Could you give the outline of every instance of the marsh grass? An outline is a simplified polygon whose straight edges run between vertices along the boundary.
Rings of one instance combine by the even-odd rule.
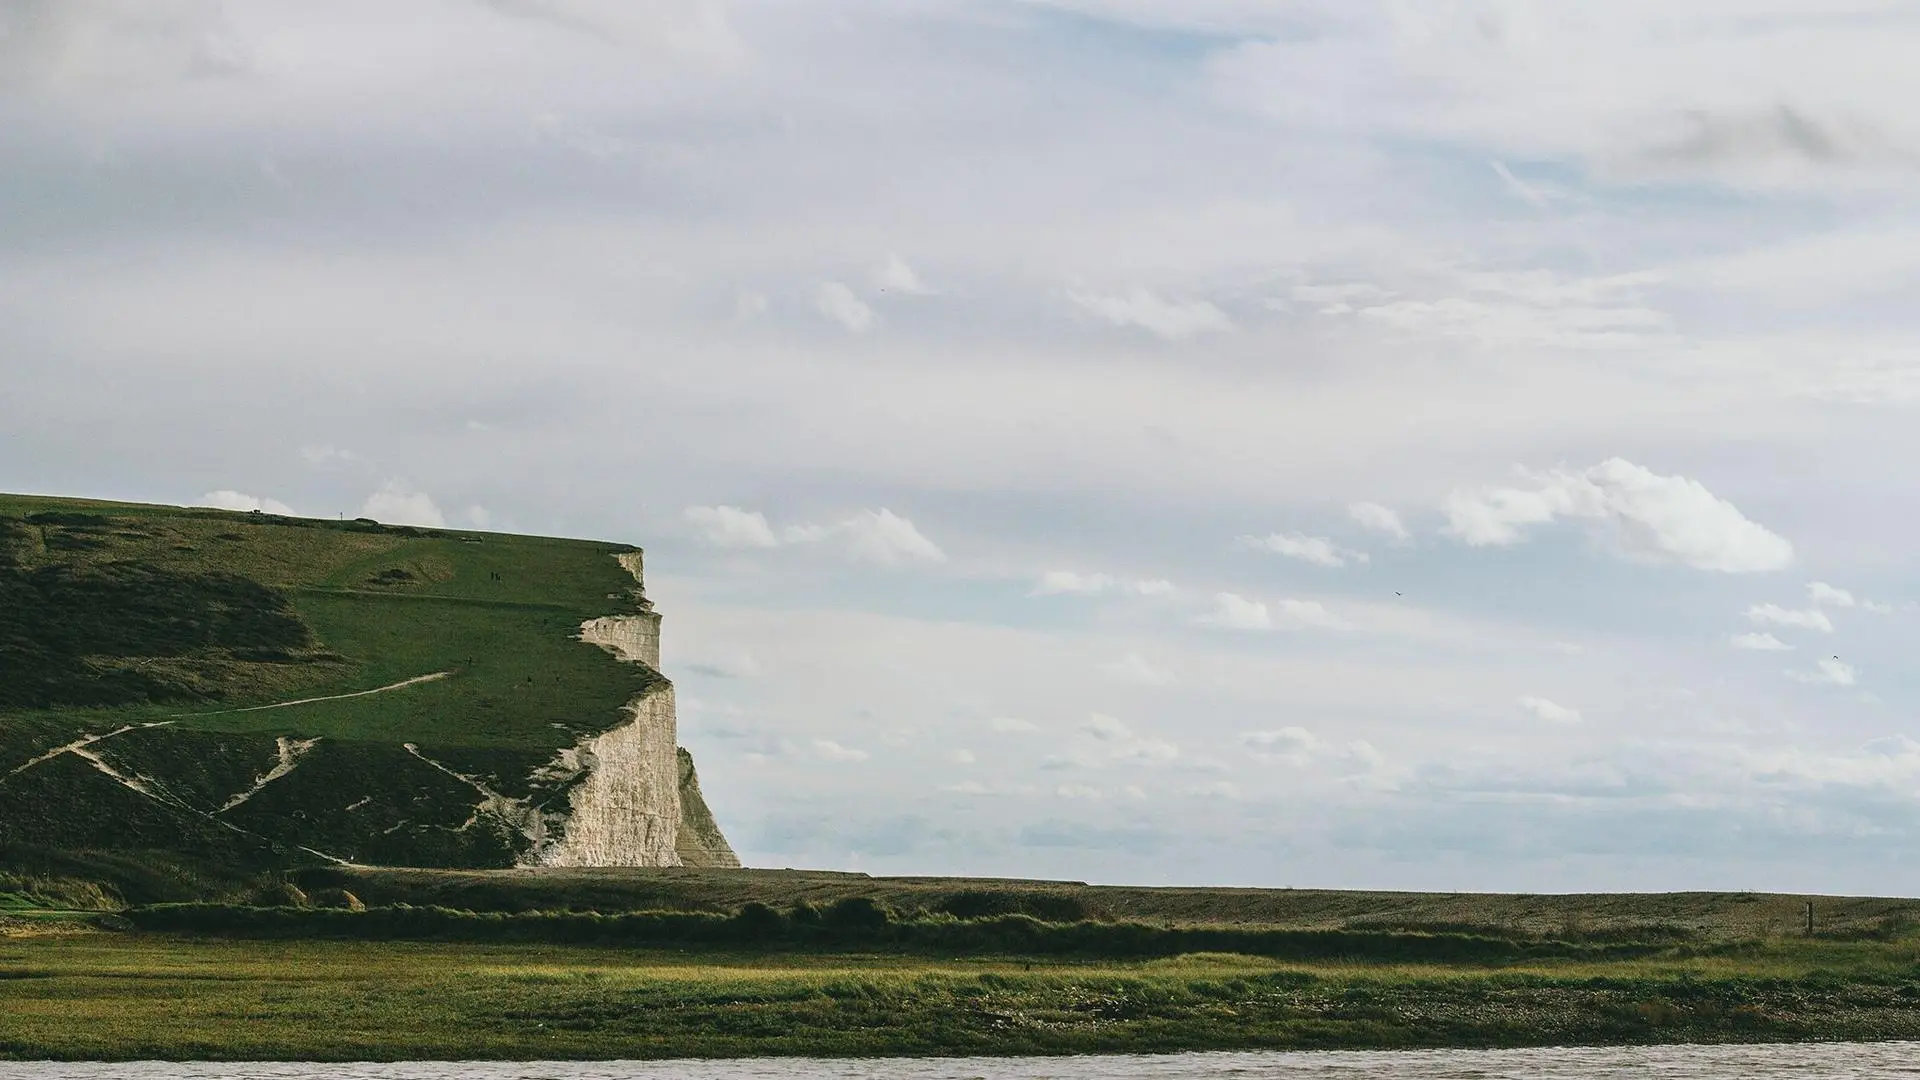
[[[1625,1042],[1912,1037],[1920,1032],[1920,990],[1913,949],[1873,943],[1756,942],[1742,955],[1658,958],[1610,963],[1555,961],[1501,967],[1287,963],[1220,952],[1123,963],[1034,958],[947,960],[880,955],[705,954],[539,945],[207,940],[161,935],[98,935],[0,939],[0,1055],[17,1058],[390,1059],[419,1058],[652,1058],[682,1056],[1004,1054],[1277,1047],[1487,1046]]]

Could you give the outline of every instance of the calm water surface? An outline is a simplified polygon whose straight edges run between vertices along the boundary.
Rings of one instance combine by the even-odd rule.
[[[1827,1080],[1920,1077],[1920,1043],[1837,1044],[1703,1047],[1577,1048],[1484,1051],[1218,1053],[1159,1056],[1091,1056],[1075,1058],[1009,1059],[672,1061],[668,1062],[315,1064],[74,1064],[0,1063],[0,1080],[505,1080],[870,1080],[1321,1080],[1356,1080],[1377,1077],[1399,1080],[1581,1080],[1635,1077],[1726,1080],[1772,1077]]]

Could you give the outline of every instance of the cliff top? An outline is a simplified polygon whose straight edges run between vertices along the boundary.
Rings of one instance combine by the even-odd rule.
[[[196,509],[0,494],[0,719],[0,773],[45,749],[37,745],[67,730],[160,722],[177,729],[350,739],[405,739],[448,746],[551,750],[618,723],[622,706],[658,675],[573,639],[584,618],[642,610],[635,580],[614,556],[637,549],[609,543]]]

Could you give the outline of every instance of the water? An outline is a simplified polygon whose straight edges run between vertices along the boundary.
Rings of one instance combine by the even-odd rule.
[[[792,1059],[594,1063],[204,1064],[146,1063],[122,1064],[0,1063],[0,1080],[440,1080],[898,1080],[1418,1080],[1585,1080],[1658,1077],[1664,1080],[1746,1080],[1775,1077],[1797,1080],[1874,1080],[1920,1077],[1920,1043],[1574,1048],[1480,1051],[1207,1053],[1158,1056],[1092,1056],[1069,1058],[824,1060]]]

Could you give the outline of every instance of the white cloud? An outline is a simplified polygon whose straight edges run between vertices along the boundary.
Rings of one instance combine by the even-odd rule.
[[[977,760],[977,756],[969,749],[956,749],[950,753],[949,757],[952,762],[959,764],[974,764]]]
[[[1240,737],[1242,742],[1261,751],[1281,756],[1308,755],[1322,745],[1321,741],[1307,729],[1295,725],[1278,729],[1247,732]]]
[[[1743,757],[1748,773],[1755,779],[1771,784],[1784,782],[1821,788],[1835,786],[1864,789],[1890,790],[1909,796],[1920,784],[1920,744],[1902,734],[1872,740],[1848,754],[1812,755],[1796,750],[1746,753]]]
[[[98,0],[92,3],[17,3],[0,6],[0,90],[19,86],[66,95],[94,91],[120,93],[239,74],[248,71],[251,61],[221,5],[205,0]]]
[[[1096,800],[1103,798],[1103,794],[1099,789],[1083,784],[1065,784],[1057,787],[1054,793],[1062,798],[1073,799]]]
[[[1644,272],[1603,276],[1561,275],[1546,269],[1430,272],[1414,280],[1427,294],[1387,300],[1355,308],[1343,303],[1322,309],[1322,314],[1352,314],[1393,333],[1423,339],[1452,339],[1474,346],[1500,348],[1616,349],[1642,345],[1671,334],[1670,317],[1641,299],[1654,279]]]
[[[1834,630],[1832,622],[1824,612],[1816,609],[1788,609],[1772,603],[1751,605],[1746,614],[1749,620],[1758,623],[1830,633]]]
[[[1139,654],[1130,652],[1115,662],[1102,665],[1101,670],[1108,675],[1125,682],[1141,685],[1158,686],[1167,685],[1175,680],[1170,672],[1156,667]]]
[[[1262,602],[1250,600],[1233,593],[1224,592],[1216,594],[1214,611],[1195,618],[1198,624],[1238,630],[1254,631],[1271,629],[1273,624],[1267,605]]]
[[[752,654],[744,651],[737,651],[729,654],[699,658],[683,665],[686,671],[720,679],[738,680],[759,678],[762,674],[762,667]]]
[[[1816,606],[1830,606],[1842,608],[1856,608],[1878,614],[1886,614],[1892,611],[1891,605],[1857,598],[1851,591],[1822,582],[1809,582],[1807,587],[1809,602]]]
[[[1040,728],[1029,721],[1014,717],[1001,716],[992,718],[988,722],[989,728],[997,733],[1010,734],[1030,734],[1038,732]]]
[[[944,562],[947,556],[936,544],[919,531],[913,523],[885,508],[862,511],[833,525],[807,524],[788,526],[776,532],[762,513],[729,506],[689,507],[682,516],[699,530],[707,542],[719,547],[768,549],[787,544],[835,544],[856,558],[889,566],[910,562]]]
[[[1278,610],[1283,624],[1299,627],[1326,629],[1344,629],[1347,623],[1318,601],[1306,601],[1294,599],[1281,599],[1278,604]]]
[[[932,292],[913,269],[898,254],[889,254],[887,261],[874,273],[874,284],[879,290],[926,296]]]
[[[363,460],[358,454],[329,444],[309,444],[301,446],[299,453],[303,461],[313,468],[320,469],[359,463]]]
[[[277,515],[292,517],[300,516],[290,506],[275,499],[258,497],[231,490],[224,489],[204,494],[199,501],[199,505],[219,509],[239,511],[260,511]]]
[[[814,305],[818,312],[851,332],[858,334],[867,332],[876,323],[876,316],[870,307],[848,286],[839,282],[824,282],[815,290]]]
[[[817,739],[812,742],[817,755],[827,760],[852,762],[869,760],[870,754],[866,751],[845,746],[833,740]]]
[[[1058,570],[1045,572],[1029,595],[1096,595],[1112,589],[1116,583],[1115,579],[1105,574],[1082,574],[1074,571]]]
[[[1914,124],[1893,103],[1912,95],[1916,81],[1901,64],[1904,22],[1888,22],[1898,3],[1718,2],[1690,4],[1678,20],[1670,7],[1634,0],[1597,8],[1493,2],[1446,6],[1238,5],[1221,20],[1243,43],[1217,52],[1208,67],[1219,97],[1272,119],[1282,132],[1304,129],[1468,146],[1499,158],[1567,162],[1611,180],[1690,180],[1754,189],[1844,182],[1910,168]]]
[[[1118,592],[1142,596],[1167,596],[1176,591],[1172,583],[1158,579],[1126,580],[1102,573],[1085,574],[1068,570],[1056,570],[1045,572],[1028,595],[1035,596],[1058,595],[1076,595],[1091,596],[1114,592]]]
[[[1579,711],[1559,704],[1551,700],[1533,696],[1526,696],[1519,699],[1520,705],[1540,719],[1550,723],[1566,725],[1577,724],[1583,720]]]
[[[722,505],[688,507],[682,517],[700,530],[703,540],[715,546],[729,548],[770,548],[778,546],[779,542],[763,514],[735,507]]]
[[[1348,513],[1352,520],[1368,530],[1390,536],[1403,542],[1411,537],[1398,512],[1381,504],[1369,502],[1356,502],[1348,506]]]
[[[1194,624],[1246,631],[1264,631],[1279,627],[1289,629],[1345,629],[1348,624],[1317,600],[1280,599],[1273,607],[1262,601],[1252,600],[1233,593],[1223,592],[1216,594],[1213,609],[1194,618]]]
[[[1189,794],[1200,797],[1236,800],[1242,796],[1239,787],[1230,781],[1221,780],[1207,783],[1190,789]]]
[[[1366,553],[1342,549],[1326,537],[1312,537],[1297,533],[1275,533],[1265,537],[1243,536],[1238,539],[1243,545],[1320,566],[1332,568],[1345,567],[1349,562],[1366,563],[1369,558]]]
[[[1471,546],[1508,546],[1524,540],[1527,528],[1562,518],[1589,520],[1606,525],[1618,550],[1627,557],[1675,562],[1702,570],[1736,573],[1778,570],[1791,563],[1793,552],[1790,542],[1746,518],[1734,505],[1717,497],[1696,481],[1681,476],[1664,476],[1615,457],[1578,473],[1559,471],[1542,476],[1532,488],[1501,488],[1455,493],[1446,501],[1447,534]]]
[[[699,0],[650,4],[631,4],[610,0],[478,0],[483,5],[505,15],[542,21],[609,44],[648,50],[654,62],[669,59],[701,59],[718,65],[736,62],[745,48],[721,7]]]
[[[1168,301],[1141,287],[1136,287],[1124,295],[1104,295],[1071,290],[1068,295],[1074,303],[1115,325],[1142,328],[1166,340],[1180,340],[1200,334],[1231,331],[1235,326],[1227,315],[1210,302],[1199,300],[1180,302]]]
[[[1138,735],[1127,724],[1112,716],[1095,713],[1082,723],[1081,731],[1101,746],[1103,753],[1116,761],[1164,762],[1176,759],[1180,753],[1176,744],[1162,739]]]
[[[1856,599],[1850,591],[1833,586],[1823,582],[1810,582],[1807,587],[1809,601],[1816,606],[1826,604],[1834,606],[1850,608],[1856,606]]]
[[[443,514],[428,495],[412,490],[401,482],[390,480],[382,489],[369,497],[360,509],[360,515],[382,522],[436,528],[444,527],[446,523]]]
[[[1731,639],[1731,645],[1736,649],[1754,651],[1791,651],[1795,647],[1782,641],[1770,633],[1755,632],[1735,635]]]
[[[789,543],[810,543],[833,540],[843,544],[851,554],[867,561],[889,566],[910,562],[944,562],[948,556],[936,544],[919,531],[913,523],[885,508],[866,510],[836,524],[827,526],[811,525],[792,526],[783,531],[782,537]]]
[[[956,783],[942,786],[940,790],[950,793],[972,796],[986,796],[995,794],[994,790],[978,780],[967,780]]]
[[[769,307],[768,297],[764,294],[749,290],[742,290],[737,294],[733,312],[734,321],[743,323],[751,322],[765,315]]]
[[[1495,160],[1488,163],[1505,188],[1536,209],[1547,209],[1549,205],[1547,197],[1538,189],[1516,177],[1503,162]]]
[[[1814,669],[1810,671],[1789,670],[1785,673],[1794,680],[1815,685],[1829,685],[1839,687],[1851,687],[1857,684],[1858,671],[1853,666],[1836,658],[1826,658],[1816,661]]]
[[[1254,757],[1263,761],[1288,765],[1297,768],[1309,768],[1339,776],[1352,777],[1375,772],[1384,765],[1384,758],[1371,744],[1363,740],[1355,740],[1340,744],[1329,742],[1300,726],[1289,726],[1276,729],[1241,733],[1240,741],[1250,749]]]

